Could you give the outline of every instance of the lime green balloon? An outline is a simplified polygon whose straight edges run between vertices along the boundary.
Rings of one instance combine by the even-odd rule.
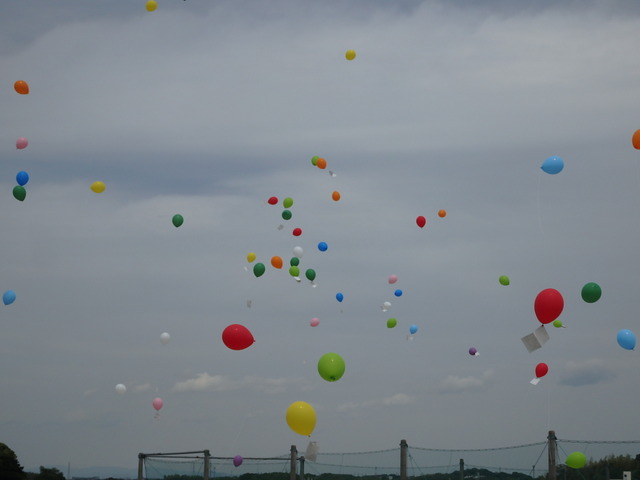
[[[293,205],[293,199],[290,197],[288,197],[283,200],[283,206],[288,209],[289,208]]]
[[[311,158],[311,162],[313,166],[317,166],[317,161],[320,157],[316,155]]]
[[[262,263],[259,262],[255,264],[253,268],[253,272],[256,277],[258,277],[262,276],[265,272],[265,265]]]
[[[553,321],[552,325],[556,328],[562,328],[564,326],[561,320],[557,319]]]
[[[298,266],[300,262],[300,259],[297,257],[292,257],[290,260],[290,265],[293,266]]]
[[[599,300],[602,294],[601,286],[593,282],[591,282],[584,285],[582,289],[581,294],[583,300],[588,303],[593,303]]]
[[[581,452],[573,452],[566,457],[565,463],[569,468],[578,469],[583,468],[586,464],[586,455]]]
[[[339,355],[335,353],[327,353],[320,358],[317,366],[318,372],[323,379],[329,382],[334,382],[340,379],[344,375],[345,369],[345,363],[343,358]]]
[[[298,277],[300,273],[300,270],[298,266],[292,265],[289,269],[289,274],[294,277]]]
[[[18,185],[13,188],[13,196],[18,200],[23,202],[26,197],[26,189],[22,186]]]
[[[305,275],[308,280],[312,281],[316,278],[316,274],[315,270],[311,269],[307,269],[305,272]]]
[[[183,216],[179,214],[177,214],[173,216],[172,221],[173,225],[177,228],[181,226],[183,224],[184,220]]]
[[[290,220],[292,217],[292,212],[289,210],[285,209],[282,213],[282,218],[285,220]]]
[[[387,321],[387,327],[389,328],[393,328],[397,325],[397,321],[396,318],[389,318]]]
[[[504,275],[501,275],[499,278],[499,283],[504,286],[508,286],[510,284],[510,280],[508,276]]]

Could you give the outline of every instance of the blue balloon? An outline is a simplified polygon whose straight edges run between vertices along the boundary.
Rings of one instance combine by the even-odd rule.
[[[564,162],[562,158],[555,156],[551,156],[545,160],[541,166],[541,169],[546,173],[551,174],[555,174],[559,173],[563,170],[564,166]]]
[[[401,289],[396,289],[394,293],[394,294],[396,297],[400,297],[403,293]]]
[[[13,303],[16,299],[16,293],[12,290],[7,290],[3,295],[3,302],[5,305],[9,305]]]
[[[338,302],[342,302],[344,298],[343,294],[339,292],[336,294],[336,298]]]
[[[21,171],[17,173],[16,178],[18,185],[23,186],[27,184],[29,180],[29,176],[27,172],[23,171]]]
[[[628,350],[632,350],[635,348],[636,342],[635,334],[631,331],[627,329],[623,329],[618,332],[617,337],[617,341],[619,345],[623,348]]]
[[[328,246],[326,242],[319,242],[318,244],[318,248],[319,250],[324,252],[325,251],[328,249]]]
[[[409,330],[411,334],[415,334],[418,330],[418,329],[417,325],[411,325]]]

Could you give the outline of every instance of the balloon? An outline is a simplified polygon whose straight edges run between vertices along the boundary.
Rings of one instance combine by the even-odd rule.
[[[27,184],[29,180],[29,176],[27,172],[23,171],[19,171],[16,176],[16,180],[19,186],[23,186]]]
[[[292,213],[290,210],[284,209],[281,215],[284,220],[290,220],[292,217]]]
[[[545,376],[548,372],[548,365],[545,363],[540,363],[536,365],[535,370],[535,374],[536,378],[541,378]]]
[[[338,302],[342,302],[344,298],[344,295],[342,293],[338,292],[337,294],[336,292],[336,298]]]
[[[327,353],[320,358],[317,365],[318,372],[323,379],[329,382],[333,382],[339,380],[343,375],[345,371],[345,363],[343,358],[339,355],[335,353]]]
[[[553,321],[552,325],[556,328],[563,328],[564,326],[561,320],[557,319]]]
[[[105,190],[106,186],[103,181],[97,181],[93,183],[92,183],[91,187],[90,187],[93,192],[97,193],[101,193]]]
[[[291,265],[289,269],[289,274],[294,277],[298,277],[300,274],[300,270],[298,266],[296,265]]]
[[[256,253],[252,252],[248,253],[246,258],[249,263],[253,262],[256,258]]]
[[[340,192],[336,191],[333,191],[332,194],[332,199],[335,201],[339,201],[341,197],[341,196]]]
[[[478,354],[477,349],[473,347],[471,347],[468,352],[471,356],[477,356]]]
[[[316,161],[316,166],[320,169],[325,169],[327,165],[327,163],[326,159],[322,158],[318,158]]]
[[[499,283],[504,286],[506,286],[510,285],[510,281],[509,277],[505,275],[501,275],[499,278]]]
[[[389,318],[387,321],[387,328],[394,328],[397,324],[397,319],[393,318]]]
[[[401,289],[397,289],[394,291],[394,295],[397,297],[400,297],[403,293]]]
[[[551,156],[545,160],[541,166],[541,169],[546,173],[551,174],[555,174],[559,173],[563,170],[564,166],[564,162],[562,158],[555,156]]]
[[[388,282],[389,284],[393,284],[397,282],[398,280],[398,276],[394,274],[393,274],[388,277]]]
[[[307,269],[305,272],[305,275],[308,280],[313,282],[316,277],[316,273],[315,270],[311,269]]]
[[[416,224],[421,228],[423,228],[426,224],[426,218],[423,216],[418,216],[416,219]]]
[[[290,266],[298,266],[300,262],[300,259],[297,257],[292,257],[290,260]]]
[[[179,214],[177,214],[172,217],[172,221],[173,225],[177,228],[181,226],[183,224],[184,220],[183,216]]]
[[[571,468],[576,469],[583,468],[586,464],[586,455],[580,452],[573,452],[567,456],[564,464]]]
[[[415,334],[418,330],[418,329],[417,325],[411,325],[409,330],[411,334]]]
[[[311,405],[302,401],[298,401],[291,404],[286,411],[286,420],[289,427],[297,434],[310,436],[314,429],[316,422],[316,415],[315,411]]]
[[[618,332],[617,337],[617,341],[619,345],[623,348],[628,350],[632,350],[635,348],[636,342],[635,334],[631,331],[627,329],[623,329]]]
[[[152,12],[156,10],[157,6],[157,1],[155,0],[149,0],[146,2],[146,6],[145,6],[147,11]]]
[[[564,302],[562,295],[557,290],[549,288],[542,291],[538,294],[534,302],[534,311],[539,321],[543,324],[547,324],[555,320],[563,312]]]
[[[16,293],[12,290],[8,290],[4,292],[3,297],[3,301],[4,305],[9,305],[13,303],[16,299]]]
[[[233,459],[233,465],[236,467],[240,466],[243,462],[243,457],[239,455],[235,455]]]
[[[283,204],[284,208],[290,208],[293,204],[293,199],[290,197],[288,197],[283,200]]]
[[[318,249],[323,252],[327,250],[328,248],[328,247],[327,243],[322,241],[318,243]]]
[[[19,80],[14,83],[14,88],[16,92],[20,94],[25,95],[29,93],[29,88],[28,84],[24,81],[23,80]]]
[[[391,306],[391,303],[387,301],[383,302],[383,303],[381,307],[382,311],[386,312]]]
[[[283,266],[283,259],[279,256],[273,256],[271,259],[271,264],[274,268],[281,269]]]
[[[350,49],[348,50],[347,50],[345,54],[345,58],[350,61],[356,58],[356,53],[354,50]]]
[[[222,339],[224,343],[229,349],[236,350],[242,350],[247,348],[253,344],[255,340],[251,332],[247,328],[242,325],[236,324],[232,324],[225,328],[222,333]]]
[[[636,131],[635,131],[632,137],[632,144],[635,149],[640,149],[640,129]]]
[[[320,322],[319,318],[315,317],[313,318],[312,318],[310,322],[310,326],[314,327],[318,326]]]
[[[447,214],[446,210],[442,209],[438,211],[438,215],[440,218],[444,218]]]
[[[276,205],[278,202],[278,198],[276,196],[272,196],[267,200],[268,204],[272,205]]]
[[[302,229],[298,227],[297,227],[293,229],[292,234],[295,236],[300,236],[302,233]]]
[[[303,248],[299,246],[297,246],[293,248],[293,253],[295,257],[301,258],[303,255]]]
[[[584,285],[582,289],[581,294],[583,300],[588,303],[594,303],[600,299],[602,292],[601,288],[597,283],[591,282]]]
[[[26,189],[22,186],[18,185],[13,188],[13,195],[17,200],[22,201],[26,198]]]
[[[17,139],[16,144],[16,148],[19,149],[23,149],[27,147],[28,145],[28,141],[26,138],[22,137],[21,137]]]
[[[115,387],[116,392],[119,394],[124,394],[126,391],[126,386],[123,384],[117,384]]]
[[[154,399],[152,403],[153,407],[156,411],[159,411],[163,406],[163,400],[160,398],[158,397]]]
[[[262,263],[259,262],[254,265],[253,270],[255,277],[259,277],[263,275],[265,272],[265,265]]]
[[[316,155],[311,158],[311,162],[313,166],[317,166],[317,161],[320,157]]]
[[[161,343],[164,345],[166,345],[170,340],[170,334],[166,332],[165,332],[161,334],[160,339]]]

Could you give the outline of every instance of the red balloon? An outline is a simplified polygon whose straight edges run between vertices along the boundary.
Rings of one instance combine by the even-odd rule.
[[[302,229],[297,227],[298,228],[294,228],[292,234],[295,236],[300,236],[302,233]]]
[[[227,347],[233,350],[242,350],[247,348],[253,344],[255,340],[251,332],[247,328],[242,325],[236,324],[232,324],[225,328],[222,333],[222,340]]]
[[[416,219],[416,224],[421,228],[423,228],[426,224],[426,218],[423,216],[418,216]]]
[[[536,378],[541,378],[545,376],[548,372],[549,369],[547,364],[545,363],[540,363],[536,366],[535,370],[535,374]]]
[[[278,198],[274,196],[273,196],[268,199],[268,203],[271,205],[276,205],[278,202]]]
[[[555,289],[550,288],[541,291],[537,296],[534,302],[534,311],[539,321],[543,324],[547,324],[553,321],[559,317],[563,310],[564,302],[562,295]]]

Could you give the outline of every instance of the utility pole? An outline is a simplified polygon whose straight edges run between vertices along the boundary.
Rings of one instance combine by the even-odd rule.
[[[461,458],[459,461],[459,480],[464,480],[464,460]]]
[[[556,442],[557,438],[554,431],[550,430],[548,433],[548,480],[556,480],[556,460],[557,446]]]
[[[400,480],[408,480],[407,473],[407,450],[408,446],[406,440],[402,439],[400,443],[400,451],[401,455],[400,462]]]
[[[304,473],[304,468],[305,458],[306,457],[302,456],[299,458],[300,464],[300,480],[305,480]]]
[[[210,451],[208,450],[204,450],[204,463],[203,480],[209,480],[209,473],[210,471],[209,467],[210,455]]]
[[[290,450],[291,454],[290,461],[290,480],[296,480],[297,460],[297,449],[295,445],[291,445],[291,449]]]

